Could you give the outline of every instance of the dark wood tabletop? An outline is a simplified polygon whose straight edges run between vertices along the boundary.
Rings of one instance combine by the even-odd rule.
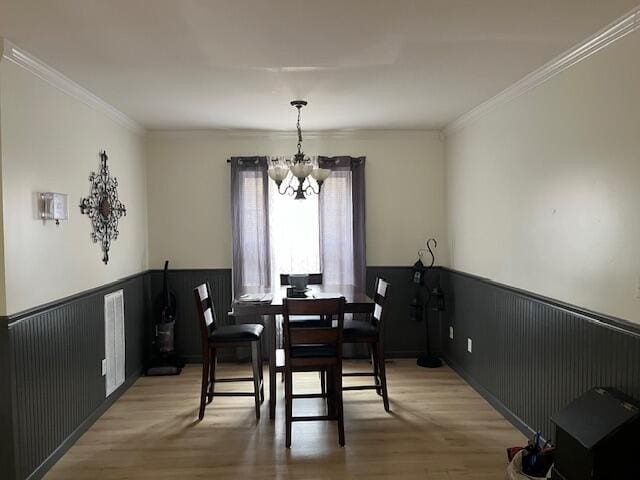
[[[242,315],[276,315],[282,313],[283,305],[283,300],[287,295],[287,287],[284,286],[273,289],[248,288],[240,293],[233,302],[231,315],[241,316]],[[307,293],[307,298],[327,298],[344,296],[346,301],[345,312],[350,313],[369,313],[373,310],[374,302],[364,292],[357,289],[352,285],[309,285]],[[271,303],[250,303],[238,301],[238,298],[245,294],[255,294],[258,293],[273,293],[273,299]]]

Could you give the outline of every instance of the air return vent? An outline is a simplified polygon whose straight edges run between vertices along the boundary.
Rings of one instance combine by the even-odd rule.
[[[105,360],[106,366],[105,385],[107,397],[123,384],[125,379],[125,345],[124,322],[124,300],[123,289],[104,296],[105,320]]]

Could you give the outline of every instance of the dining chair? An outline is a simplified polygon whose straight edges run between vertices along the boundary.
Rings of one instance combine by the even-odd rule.
[[[286,448],[291,447],[292,422],[315,421],[337,421],[340,446],[345,445],[342,396],[342,352],[345,297],[325,299],[283,299],[284,328],[285,374]],[[328,392],[317,394],[293,394],[293,372],[327,372],[329,381]],[[326,398],[328,414],[316,416],[293,416],[293,400],[303,398]],[[291,328],[290,317],[296,315],[321,315],[335,320],[328,326]]]
[[[323,273],[309,273],[308,276],[308,285],[319,285],[323,284]],[[280,274],[280,284],[283,286],[290,286],[289,278],[289,274]]]
[[[264,326],[257,324],[246,324],[223,326],[218,325],[209,282],[206,282],[194,288],[194,292],[199,326],[201,331],[203,364],[199,414],[199,420],[203,419],[206,405],[212,402],[215,396],[253,396],[255,400],[255,409],[256,419],[260,420],[260,407],[264,399],[264,387],[262,363],[261,338]],[[221,348],[241,347],[249,345],[251,349],[253,373],[252,377],[216,378],[217,351]],[[215,392],[215,383],[228,382],[248,382],[253,381],[253,392]]]
[[[293,328],[302,325],[307,327],[312,326],[326,326],[326,319],[322,318],[322,316],[314,315],[301,315],[290,318],[290,323]],[[323,273],[313,273],[308,275],[308,285],[323,285]],[[289,279],[289,274],[280,274],[280,280],[281,286],[290,286]]]
[[[297,328],[302,326],[307,327],[315,326],[316,327],[327,326],[327,319],[317,315],[300,315],[302,316],[290,317],[290,324],[291,328]],[[308,276],[308,285],[323,285],[323,273],[310,273]],[[289,274],[280,274],[280,282],[281,286],[290,286]],[[326,393],[326,380],[324,375],[321,371],[320,375],[321,389],[322,393]],[[282,331],[282,316],[279,319],[279,327],[281,333]],[[282,381],[284,381],[284,372],[282,376]]]
[[[374,309],[369,321],[355,320],[345,320],[344,327],[344,344],[360,343],[368,345],[373,372],[356,372],[342,373],[346,377],[374,376],[374,385],[359,385],[342,387],[344,391],[374,389],[382,397],[385,410],[390,411],[388,396],[383,339],[383,324],[387,308],[391,285],[383,279],[378,277],[375,284]]]

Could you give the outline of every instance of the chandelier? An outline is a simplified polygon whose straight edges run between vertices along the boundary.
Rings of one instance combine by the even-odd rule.
[[[282,195],[287,194],[291,196],[295,195],[295,199],[305,199],[309,196],[320,193],[323,182],[329,177],[330,173],[329,169],[314,167],[310,159],[306,157],[302,149],[302,132],[300,124],[301,112],[302,107],[307,105],[307,101],[301,100],[295,100],[290,102],[292,106],[297,109],[297,124],[296,124],[298,136],[297,151],[292,160],[286,160],[282,164],[278,162],[269,168],[268,173],[271,179],[274,180],[278,188],[278,192]],[[313,179],[317,185],[317,190],[315,189],[311,179]],[[282,189],[283,182],[287,181]]]

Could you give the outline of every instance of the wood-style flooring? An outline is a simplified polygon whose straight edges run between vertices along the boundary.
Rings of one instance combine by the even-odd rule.
[[[291,450],[285,448],[283,384],[278,381],[278,407],[276,421],[269,420],[267,400],[263,405],[261,422],[255,423],[253,397],[217,397],[208,407],[203,422],[197,422],[200,381],[200,365],[188,365],[180,376],[140,378],[76,443],[46,476],[46,480],[153,479],[360,479],[499,480],[505,477],[507,447],[525,443],[524,437],[456,374],[450,368],[424,369],[416,366],[413,360],[388,361],[387,371],[392,413],[386,413],[380,397],[373,391],[353,391],[344,393],[346,447],[339,447],[335,422],[294,423]],[[315,392],[320,388],[317,373],[294,374],[294,392]],[[294,414],[315,413],[324,406],[319,399],[294,400]],[[219,376],[250,375],[250,364],[219,364]],[[354,361],[344,365],[349,370],[368,368],[366,362]],[[221,384],[220,389],[251,388],[249,384]],[[358,383],[364,378],[345,378],[346,385]]]

